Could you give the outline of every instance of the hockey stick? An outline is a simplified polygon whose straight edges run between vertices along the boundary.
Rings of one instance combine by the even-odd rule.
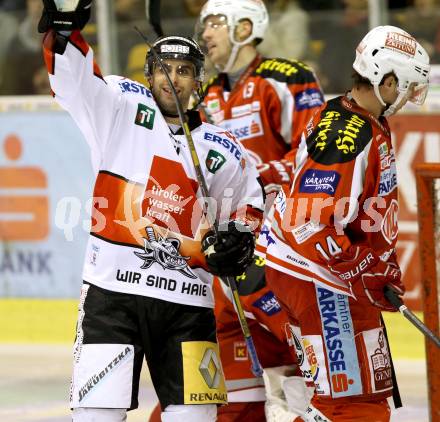
[[[161,25],[160,18],[160,0],[146,0],[145,4],[146,10],[146,14],[147,20],[153,28],[158,37],[160,37],[164,35]]]
[[[204,176],[201,169],[200,162],[182,105],[178,97],[173,84],[167,71],[160,58],[147,39],[140,31],[137,27],[134,27],[144,40],[154,56],[167,80],[169,86],[172,92],[176,105],[179,117],[189,148],[198,183],[201,189],[204,202],[204,209],[209,225],[214,231],[217,237],[219,233],[218,226],[215,215],[212,211],[209,202],[209,193]],[[254,375],[259,377],[263,375],[263,370],[258,358],[256,350],[244,313],[241,303],[236,282],[234,277],[225,277],[231,290],[235,307],[251,360],[251,369]]]
[[[440,338],[425,325],[414,313],[409,310],[398,295],[396,291],[390,286],[386,285],[384,289],[384,294],[386,298],[394,307],[400,311],[402,315],[406,318],[418,329],[438,347],[440,347]]]

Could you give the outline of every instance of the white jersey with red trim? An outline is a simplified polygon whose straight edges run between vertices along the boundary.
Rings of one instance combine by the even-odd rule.
[[[56,34],[52,31],[45,34],[44,50],[51,86],[58,103],[69,112],[81,130],[91,148],[92,162],[97,175],[94,190],[94,208],[92,214],[92,227],[86,253],[83,276],[84,280],[108,290],[152,297],[172,302],[197,306],[213,307],[212,275],[208,273],[200,242],[209,227],[203,212],[203,202],[191,156],[183,131],[173,133],[164,119],[150,91],[140,84],[119,76],[102,77],[93,59],[93,52],[77,30],[72,33],[62,54],[55,53]],[[258,180],[258,173],[245,152],[231,134],[215,126],[201,122],[197,113],[188,113],[188,121],[210,197],[216,206],[217,221],[225,221],[233,218],[259,224],[263,207],[263,192]]]

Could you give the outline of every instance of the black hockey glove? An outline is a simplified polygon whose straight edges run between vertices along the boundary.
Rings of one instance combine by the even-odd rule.
[[[44,6],[43,13],[38,25],[38,30],[40,33],[44,33],[50,29],[54,29],[57,31],[71,31],[77,29],[83,29],[90,18],[92,0],[43,0]]]
[[[255,239],[254,235],[247,225],[234,221],[230,221],[227,226],[219,227],[218,236],[213,230],[206,233],[202,240],[202,251],[205,256],[207,264],[211,273],[220,276],[236,276],[242,274],[248,266],[252,263],[255,244]]]

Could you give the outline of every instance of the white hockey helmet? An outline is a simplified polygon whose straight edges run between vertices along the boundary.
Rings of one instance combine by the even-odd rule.
[[[419,105],[423,104],[428,91],[430,66],[428,54],[424,49],[410,34],[395,26],[378,26],[369,31],[359,44],[356,50],[356,56],[353,67],[357,73],[371,82],[375,93],[382,105],[386,106],[379,92],[379,86],[384,76],[390,73],[394,73],[398,81],[398,89],[399,95],[395,102],[385,110],[384,116],[395,114],[397,105],[406,97],[410,101]]]
[[[233,44],[238,42],[234,38],[234,31],[237,24],[243,19],[247,19],[251,22],[253,26],[251,35],[239,44],[243,44],[248,43],[255,39],[262,41],[269,22],[268,13],[265,5],[262,0],[208,0],[202,9],[200,15],[200,22],[202,25],[206,18],[211,15],[225,15],[229,29],[229,35],[230,39]]]
[[[269,18],[267,10],[263,0],[208,0],[203,7],[201,11],[198,24],[200,33],[203,33],[204,23],[207,17],[213,15],[221,15],[225,17],[229,33],[229,38],[233,48],[231,54],[230,59],[225,67],[224,71],[231,67],[236,57],[239,47],[243,45],[248,44],[254,40],[261,42],[264,38],[265,32],[268,26]],[[252,32],[246,40],[239,41],[235,39],[235,29],[238,23],[245,18],[252,23]]]

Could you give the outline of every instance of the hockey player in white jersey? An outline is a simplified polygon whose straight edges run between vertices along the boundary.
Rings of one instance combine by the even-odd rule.
[[[146,74],[151,90],[138,83],[119,76],[103,77],[93,58],[93,52],[80,33],[90,14],[91,1],[46,1],[39,29],[44,33],[44,55],[55,100],[70,113],[88,142],[96,175],[92,227],[86,253],[74,353],[74,366],[70,398],[74,421],[96,421],[117,422],[126,420],[126,410],[137,408],[139,378],[144,356],[148,363],[153,383],[161,404],[163,421],[215,421],[216,406],[226,402],[224,380],[216,342],[210,269],[223,276],[241,274],[253,258],[254,232],[259,227],[263,206],[263,194],[256,169],[251,165],[245,151],[227,131],[201,122],[196,111],[186,113],[210,196],[218,203],[216,216],[223,228],[216,236],[207,224],[195,171],[179,120],[176,105],[164,73],[151,52],[147,55]],[[188,38],[172,36],[157,40],[152,47],[161,59],[185,111],[192,91],[198,88],[203,78],[204,57],[196,43]],[[210,255],[205,260],[204,251],[209,245]]]

